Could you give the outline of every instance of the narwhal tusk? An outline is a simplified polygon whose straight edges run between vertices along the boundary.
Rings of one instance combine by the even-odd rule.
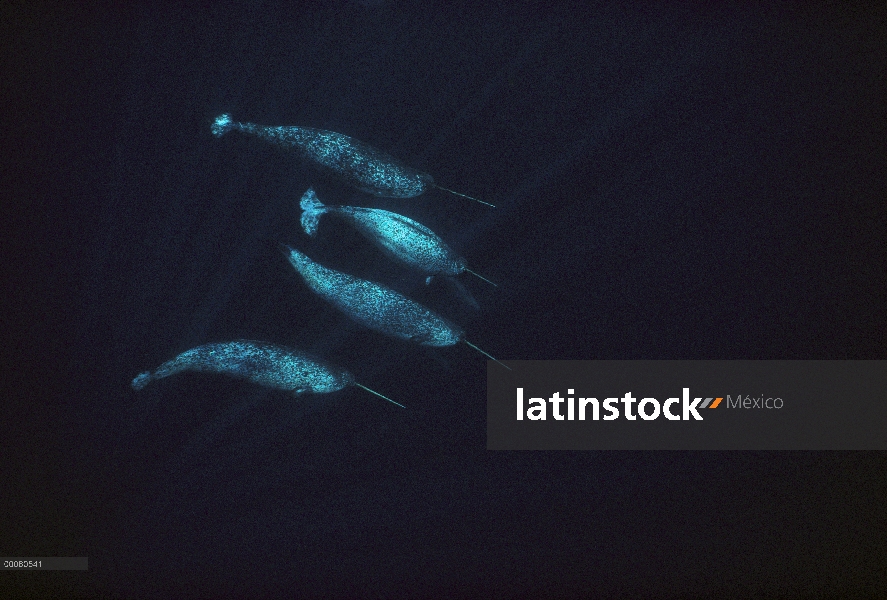
[[[443,187],[436,184],[431,184],[436,188],[453,194],[459,196],[467,198],[488,206],[495,208],[496,206],[492,204],[478,199]]]
[[[356,382],[353,384],[369,392],[386,400],[403,408],[407,408],[405,406],[388,398],[385,396],[359,383]]]
[[[472,348],[476,350],[507,369],[512,371],[512,369],[491,355],[464,339],[462,339],[463,342]]]
[[[471,270],[466,267],[464,270],[488,283],[489,283],[495,287],[499,287],[495,283],[486,278]]]

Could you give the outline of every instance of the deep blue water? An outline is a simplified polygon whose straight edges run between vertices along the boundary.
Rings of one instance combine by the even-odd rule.
[[[12,279],[7,378],[0,555],[90,556],[86,573],[5,573],[0,588],[87,597],[797,597],[876,596],[886,592],[885,453],[487,452],[485,359],[468,347],[422,348],[359,328],[311,293],[273,245],[286,242],[333,267],[388,284],[461,323],[471,342],[501,359],[885,359],[887,267],[885,260],[885,10],[789,4],[744,7],[603,3],[536,10],[486,3],[471,5],[382,2],[255,3],[61,12],[29,7],[15,17],[10,87],[26,98],[7,120],[16,167],[8,176],[18,200],[5,221]],[[222,112],[253,123],[318,127],[351,135],[433,175],[439,184],[496,204],[496,210],[438,191],[408,200],[376,198],[344,188],[270,143],[234,133],[216,140],[209,125]],[[404,411],[356,388],[299,399],[222,377],[180,374],[133,393],[131,378],[196,345],[240,338],[264,340],[309,350],[350,369],[362,383],[408,406]],[[393,209],[430,227],[500,287],[461,277],[482,308],[474,312],[444,282],[425,287],[421,276],[397,266],[340,220],[323,218],[316,240],[300,232],[298,200],[310,185],[329,203]]]

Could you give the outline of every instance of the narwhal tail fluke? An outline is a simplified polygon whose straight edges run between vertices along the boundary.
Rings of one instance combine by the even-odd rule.
[[[386,400],[403,408],[407,408],[405,406],[397,402],[392,400],[381,394],[359,383],[354,382],[354,386],[355,385],[369,392]]]
[[[449,193],[466,198],[470,199],[485,205],[495,208],[495,205],[461,193],[443,187],[432,183],[431,185],[436,188]]]
[[[150,371],[146,371],[141,373],[133,379],[131,384],[133,389],[137,391],[142,389],[152,380],[152,376]]]
[[[512,369],[491,355],[464,339],[461,340],[470,347],[476,350],[490,359],[501,365],[507,369],[512,371]]]
[[[216,118],[211,128],[213,135],[220,137],[232,129],[235,125],[229,114],[223,114]]]
[[[313,188],[309,188],[302,197],[300,205],[303,211],[301,218],[301,224],[306,234],[310,236],[314,236],[317,230],[319,218],[326,210],[325,205],[318,200]]]

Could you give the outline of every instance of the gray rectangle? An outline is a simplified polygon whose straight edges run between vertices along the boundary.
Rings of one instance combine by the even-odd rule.
[[[507,361],[512,371],[488,362],[488,450],[887,450],[887,361],[781,361]],[[518,419],[518,388],[523,392],[523,420]],[[594,398],[598,407],[598,420],[593,419],[594,402],[579,400]],[[639,401],[651,398],[643,403],[645,418],[638,418]],[[569,420],[569,398],[573,398],[573,420]],[[585,420],[579,420],[581,404],[585,409]],[[708,398],[714,398],[706,408],[701,408]],[[619,413],[614,417],[605,404]],[[626,407],[635,419],[626,418]],[[563,419],[555,419],[555,408]]]
[[[0,560],[0,569],[5,570],[29,570],[33,571],[46,570],[88,570],[88,557],[5,557]]]

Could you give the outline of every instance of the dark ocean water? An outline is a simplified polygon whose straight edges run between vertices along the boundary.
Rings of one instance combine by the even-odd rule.
[[[361,329],[311,293],[273,245],[284,241],[330,266],[393,286],[465,326],[468,339],[499,359],[884,359],[887,328],[885,138],[886,9],[789,3],[695,8],[686,3],[606,3],[530,10],[513,5],[367,1],[90,8],[65,12],[37,7],[10,9],[9,86],[26,99],[7,113],[13,201],[6,224],[11,297],[3,438],[0,553],[6,556],[89,556],[89,572],[3,573],[0,584],[12,597],[217,598],[490,597],[822,598],[887,596],[887,461],[883,452],[491,452],[486,450],[486,359],[464,345],[426,349]],[[311,351],[350,369],[362,383],[408,406],[403,410],[357,389],[298,399],[231,379],[190,373],[154,383],[136,395],[131,378],[196,345],[240,338],[264,340]],[[390,153],[445,186],[498,205],[496,210],[438,190],[407,200],[376,198],[342,187],[289,153],[242,134],[213,138],[209,125],[222,113],[260,124],[309,126],[345,133]],[[383,208],[405,214],[435,230],[498,288],[466,275],[460,279],[482,308],[473,311],[449,286],[398,267],[341,221],[323,220],[315,240],[300,232],[298,200],[310,185],[329,203]]]

